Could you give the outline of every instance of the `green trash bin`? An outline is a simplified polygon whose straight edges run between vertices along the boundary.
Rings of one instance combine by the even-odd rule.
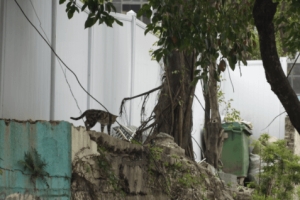
[[[232,174],[236,175],[238,177],[247,177],[248,170],[249,166],[249,137],[252,133],[248,125],[243,123],[235,122],[229,122],[222,124],[222,126],[226,134],[227,133],[228,137],[224,139],[223,148],[221,158],[223,165],[222,171]]]

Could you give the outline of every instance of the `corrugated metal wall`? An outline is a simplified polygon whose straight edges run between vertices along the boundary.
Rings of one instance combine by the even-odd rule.
[[[156,87],[160,84],[160,67],[158,63],[151,60],[149,50],[157,39],[153,34],[144,35],[145,25],[130,15],[116,14],[117,18],[123,22],[123,27],[116,24],[111,29],[105,25],[96,26],[91,29],[84,29],[84,23],[87,17],[87,13],[75,14],[72,20],[68,20],[65,10],[65,5],[58,5],[58,1],[23,0],[20,4],[27,16],[47,38],[63,61],[76,73],[82,85],[112,113],[118,114],[121,101],[124,97],[129,97]],[[3,23],[1,35],[2,48],[1,61],[1,97],[0,102],[1,108],[0,117],[5,118],[25,119],[62,120],[70,121],[76,125],[83,125],[83,121],[71,121],[70,116],[76,117],[80,115],[77,102],[82,112],[89,108],[100,109],[104,110],[98,103],[91,99],[79,86],[74,76],[61,65],[57,58],[53,56],[49,48],[41,38],[26,20],[13,0],[1,0],[1,8],[3,12]],[[131,108],[132,116],[126,116],[133,125],[139,126],[139,113],[135,111],[141,104],[139,99],[131,104],[127,102],[127,114],[129,115]],[[149,111],[153,108],[156,98],[151,98],[148,103]],[[76,103],[65,80],[66,76],[77,103]],[[99,130],[101,125],[97,125],[95,130]],[[123,122],[128,121],[124,118],[119,120]]]

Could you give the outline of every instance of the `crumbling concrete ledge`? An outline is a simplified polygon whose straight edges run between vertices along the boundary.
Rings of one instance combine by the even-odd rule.
[[[177,145],[172,137],[163,133],[158,134],[153,140],[152,144],[146,145],[133,144],[110,136],[106,134],[92,131],[89,131],[91,139],[97,143],[99,154],[90,155],[80,158],[75,159],[72,164],[73,168],[72,177],[72,199],[80,199],[89,200],[101,199],[105,200],[110,199],[141,200],[163,200],[174,199],[187,200],[198,199],[221,200],[251,200],[251,194],[243,188],[230,188],[225,184],[212,172],[208,169],[209,165],[203,161],[200,165],[186,157],[184,150]]]

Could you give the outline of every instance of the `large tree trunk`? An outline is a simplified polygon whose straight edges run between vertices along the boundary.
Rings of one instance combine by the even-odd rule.
[[[300,104],[298,99],[294,91],[289,83],[287,78],[284,73],[279,59],[276,47],[275,34],[274,25],[272,21],[276,12],[277,4],[272,2],[272,0],[256,0],[254,5],[253,12],[254,21],[258,31],[259,37],[261,55],[266,75],[267,80],[271,86],[272,91],[276,94],[289,116],[293,125],[297,130],[300,134]]]
[[[154,108],[156,128],[155,133],[164,132],[173,136],[176,143],[185,150],[187,156],[194,159],[192,144],[191,134],[193,122],[192,121],[192,107],[195,87],[192,83],[194,76],[196,57],[195,53],[190,54],[184,53],[186,52],[173,51],[171,56],[165,59],[165,77],[163,83],[161,92],[156,107]]]
[[[204,143],[205,144],[204,153],[206,161],[217,169],[218,169],[219,165],[218,165],[220,158],[222,150],[223,144],[223,134],[224,132],[221,125],[221,120],[219,112],[218,100],[217,95],[217,81],[215,78],[214,73],[216,73],[215,64],[211,64],[209,68],[209,74],[208,91],[204,94],[206,106],[205,107],[205,129],[203,137]]]

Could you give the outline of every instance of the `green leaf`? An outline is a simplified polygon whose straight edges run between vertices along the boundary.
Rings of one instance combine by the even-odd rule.
[[[59,4],[63,4],[66,0],[59,0]]]
[[[220,78],[218,73],[215,71],[214,74],[214,78],[219,82],[220,82]]]
[[[110,4],[107,3],[106,5],[106,9],[108,12],[109,14],[111,12],[111,8]]]
[[[116,19],[115,20],[115,21],[118,25],[123,26],[123,23],[120,21]]]
[[[152,30],[150,28],[146,28],[145,33],[144,31],[144,35],[145,35],[150,31]]]
[[[201,71],[202,70],[195,70],[194,75],[195,73],[195,76],[199,74]]]
[[[76,9],[76,7],[74,4],[70,9],[68,13],[68,17],[70,20],[73,16]]]
[[[140,17],[144,14],[146,14],[147,17],[150,18],[147,16],[147,11],[148,13],[150,9],[151,13],[152,13],[151,9],[151,5],[149,4],[144,4],[140,10],[138,11],[137,16],[138,17]]]
[[[84,11],[85,9],[88,5],[86,2],[81,9],[81,11]]]
[[[74,11],[70,10],[68,13],[68,18],[71,19],[73,17]]]
[[[113,6],[115,5],[110,2],[108,2],[111,6],[110,7],[114,10],[112,11],[117,12],[117,10],[115,6]]]
[[[71,0],[66,6],[68,8],[70,8],[72,4]]]
[[[194,86],[198,83],[199,79],[199,77],[195,77],[192,82],[191,85]]]
[[[152,14],[152,10],[150,9],[145,11],[145,15],[149,20],[151,18]]]
[[[93,17],[88,17],[88,18],[85,23],[85,29],[88,28],[92,27],[97,21],[97,18],[95,17],[91,18]]]

